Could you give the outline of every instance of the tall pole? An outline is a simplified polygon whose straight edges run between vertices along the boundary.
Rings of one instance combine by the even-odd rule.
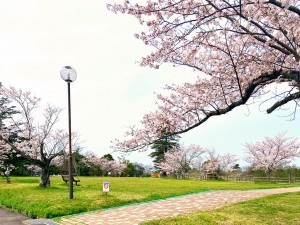
[[[69,199],[73,199],[73,181],[74,179],[73,174],[73,170],[72,149],[72,142],[71,135],[72,137],[71,124],[71,104],[70,83],[71,83],[76,80],[77,76],[77,74],[75,70],[72,67],[68,66],[64,66],[60,71],[60,75],[63,80],[67,82],[68,88],[68,114],[69,134]]]
[[[72,149],[71,130],[71,105],[70,88],[70,82],[67,82],[68,88],[68,111],[69,135],[69,199],[73,199],[73,170]]]

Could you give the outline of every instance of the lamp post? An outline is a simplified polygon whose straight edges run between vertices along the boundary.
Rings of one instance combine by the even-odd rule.
[[[72,149],[71,130],[71,107],[70,88],[70,83],[76,80],[77,76],[77,74],[75,70],[72,67],[68,66],[64,66],[61,70],[60,72],[61,78],[67,82],[68,88],[68,116],[69,136],[69,199],[73,199],[73,173]]]
[[[9,179],[10,173],[9,168],[7,168],[4,174],[6,178],[6,183],[10,183],[10,177]]]

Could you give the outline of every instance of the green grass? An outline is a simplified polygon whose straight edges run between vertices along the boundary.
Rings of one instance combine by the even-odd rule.
[[[300,192],[296,192],[270,196],[245,202],[231,205],[215,210],[209,211],[195,212],[190,214],[159,220],[155,220],[142,223],[142,225],[263,225],[279,225],[294,224],[292,225],[300,224]]]
[[[1,205],[23,213],[31,218],[42,217],[51,218],[66,215],[120,206],[128,204],[153,200],[210,190],[243,190],[269,188],[290,187],[300,185],[298,184],[280,184],[273,182],[241,182],[209,181],[180,180],[170,179],[140,178],[114,178],[92,177],[80,177],[80,186],[74,186],[74,200],[68,200],[68,185],[63,182],[60,176],[51,178],[51,188],[38,188],[39,181],[39,177],[11,177],[11,184],[6,184],[4,180],[0,180],[0,203]],[[103,181],[109,181],[111,186],[111,191],[106,195],[102,193],[102,185]]]

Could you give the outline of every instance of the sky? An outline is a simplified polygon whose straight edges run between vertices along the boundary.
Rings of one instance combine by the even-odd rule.
[[[178,84],[188,81],[193,81],[199,75],[188,68],[165,65],[157,70],[139,66],[138,61],[153,50],[150,46],[146,46],[140,41],[134,38],[134,34],[141,32],[143,28],[134,17],[121,14],[115,14],[107,10],[106,3],[113,3],[108,0],[54,0],[50,2],[34,0],[21,1],[13,0],[8,1],[0,0],[0,25],[1,29],[0,42],[0,82],[7,87],[12,86],[19,89],[30,91],[36,96],[41,98],[41,106],[48,104],[54,105],[64,108],[59,125],[67,129],[67,84],[60,78],[60,69],[64,66],[69,65],[77,71],[77,80],[71,84],[72,130],[79,132],[84,150],[93,152],[99,156],[110,153],[116,158],[122,155],[110,148],[114,139],[122,139],[128,126],[138,124],[144,114],[155,109],[155,93],[159,93],[166,84],[174,83]],[[229,152],[240,157],[239,163],[243,165],[244,143],[260,141],[266,136],[272,136],[284,130],[288,136],[300,138],[299,118],[290,121],[288,117],[282,117],[291,111],[278,112],[268,115],[264,112],[260,112],[258,105],[240,107],[225,115],[211,118],[201,126],[181,136],[181,142],[186,145],[195,144],[214,149],[221,154]],[[152,149],[142,152],[137,152],[124,156],[129,160],[146,164],[150,164],[151,160],[148,156]],[[299,161],[294,161],[299,166]]]

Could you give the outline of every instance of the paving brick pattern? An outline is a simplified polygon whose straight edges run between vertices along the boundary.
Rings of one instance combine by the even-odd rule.
[[[58,224],[54,222],[49,219],[45,219],[41,218],[42,219],[33,219],[27,220],[23,222],[26,225],[58,225]]]
[[[136,225],[144,221],[161,218],[172,217],[181,214],[189,213],[193,211],[204,210],[209,210],[221,207],[227,204],[246,201],[252,199],[263,197],[268,195],[300,191],[300,187],[293,188],[265,189],[260,190],[238,191],[216,191],[206,192],[179,197],[172,198],[146,203],[132,205],[96,212],[92,212],[71,216],[64,217],[60,222],[61,225],[130,225]]]

